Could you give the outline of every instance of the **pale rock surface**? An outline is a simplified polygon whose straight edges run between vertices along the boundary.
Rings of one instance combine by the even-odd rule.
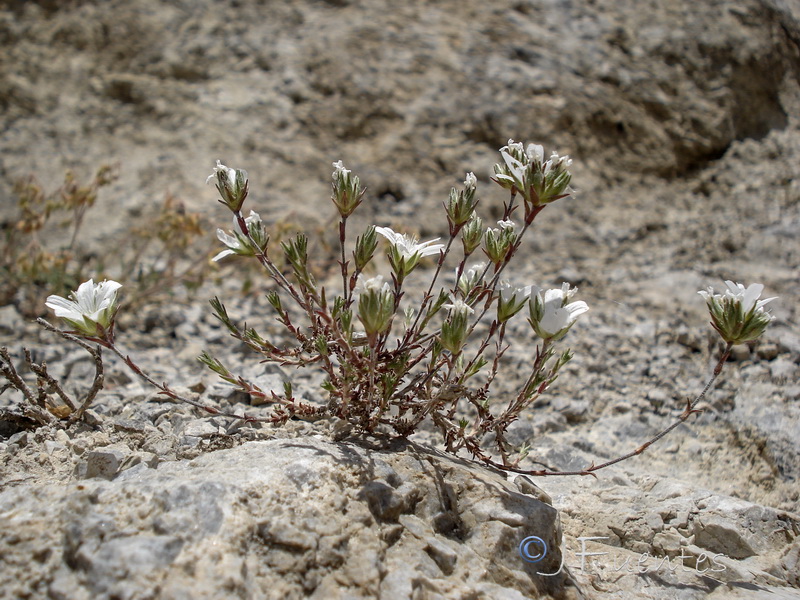
[[[1,493],[0,586],[5,598],[41,596],[66,599],[203,598],[462,598],[576,598],[564,585],[568,575],[545,577],[536,574],[557,572],[561,559],[557,548],[561,533],[556,509],[522,492],[502,476],[458,459],[406,443],[388,442],[384,444],[332,443],[317,436],[248,443],[186,461],[163,463],[155,470],[143,462],[104,482],[107,471],[98,468],[97,477],[65,485],[33,486],[22,484]],[[518,543],[529,534],[539,536],[552,549],[541,562],[528,564],[518,556]],[[92,450],[88,457],[90,467],[100,452]],[[18,578],[16,568],[26,565],[26,576]],[[108,449],[101,456],[116,456],[121,452]]]
[[[640,456],[590,478],[515,480],[515,486],[475,465],[412,447],[397,454],[330,439],[332,426],[292,422],[279,432],[207,417],[163,399],[111,358],[106,365],[106,387],[81,426],[32,430],[24,419],[0,421],[0,598],[294,598],[533,598],[540,581],[515,553],[521,535],[558,535],[557,509],[564,532],[548,561],[562,551],[569,571],[548,594],[613,600],[800,599],[799,303],[800,227],[800,8],[791,1],[585,0],[298,1],[0,0],[0,218],[8,228],[14,179],[32,172],[51,190],[71,167],[82,181],[102,163],[120,161],[120,178],[88,213],[79,251],[104,257],[112,277],[127,249],[119,236],[132,219],[153,213],[169,193],[207,218],[208,243],[230,220],[205,182],[216,158],[250,171],[250,204],[267,220],[313,231],[314,253],[336,245],[329,203],[331,162],[342,158],[369,189],[352,222],[356,233],[367,224],[389,225],[433,238],[447,233],[440,203],[469,170],[478,174],[481,216],[491,224],[506,198],[488,180],[499,149],[510,137],[573,155],[577,195],[542,212],[522,249],[515,284],[576,284],[592,309],[565,340],[576,353],[551,392],[509,432],[516,443],[530,443],[533,452],[523,466],[580,469],[632,450],[672,422],[708,375],[717,346],[696,290],[730,279],[764,282],[777,318],[762,343],[739,349],[699,414]],[[207,348],[267,390],[291,380],[299,397],[319,401],[319,374],[266,367],[232,343],[207,311],[206,298],[222,295],[234,315],[271,336],[278,334],[258,280],[251,295],[242,295],[238,261],[198,291],[176,295],[174,303],[120,313],[120,342],[158,379],[225,409],[268,412],[200,371],[194,357]],[[0,307],[0,339],[20,365],[24,344],[78,395],[91,378],[92,361],[21,319],[33,309],[17,297],[14,306]],[[534,343],[525,322],[508,327],[514,343],[491,400],[501,402],[525,380]],[[587,564],[582,569],[580,537],[607,537],[587,543]],[[434,445],[441,440],[424,429],[414,441]],[[407,284],[409,297],[426,289],[418,279]],[[0,403],[19,401],[7,391]]]

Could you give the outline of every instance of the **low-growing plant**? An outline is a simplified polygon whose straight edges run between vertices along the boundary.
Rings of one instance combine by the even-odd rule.
[[[70,300],[52,295],[46,303],[71,329],[61,332],[40,319],[42,325],[73,341],[88,342],[112,351],[134,371],[166,395],[189,403],[210,414],[280,425],[291,419],[340,419],[356,431],[368,434],[386,432],[406,438],[427,422],[440,432],[445,449],[455,454],[463,449],[476,459],[501,469],[536,475],[588,474],[639,454],[697,411],[697,406],[718,377],[733,345],[752,341],[762,334],[773,318],[763,307],[774,298],[759,300],[763,285],[745,286],[728,281],[723,295],[703,290],[714,327],[726,344],[704,389],[686,405],[674,423],[627,455],[577,471],[525,470],[518,465],[529,448],[514,449],[506,439],[507,428],[548,391],[573,355],[561,342],[588,306],[584,301],[574,299],[577,290],[566,284],[552,290],[509,282],[509,267],[518,255],[521,243],[543,209],[571,195],[571,160],[554,152],[547,160],[542,146],[510,142],[500,150],[502,161],[495,166],[492,180],[510,193],[497,226],[486,227],[478,213],[477,177],[468,172],[462,188],[452,189],[444,207],[448,237],[424,241],[382,226],[369,226],[352,240],[347,221],[366,197],[359,178],[337,161],[332,176],[332,200],[339,214],[337,250],[341,284],[325,287],[314,277],[306,234],[300,233],[275,247],[258,212],[243,212],[249,189],[247,172],[218,163],[208,181],[216,184],[220,200],[233,214],[233,229],[216,233],[225,247],[213,259],[219,261],[238,254],[258,262],[274,286],[267,299],[286,335],[281,340],[267,338],[251,325],[237,322],[218,297],[211,301],[212,312],[233,337],[254,351],[265,362],[318,369],[325,373],[322,402],[298,401],[289,382],[280,390],[263,390],[206,352],[199,359],[227,383],[271,405],[266,416],[236,414],[181,396],[166,384],[156,382],[117,346],[114,331],[119,284],[111,281],[82,283]],[[522,314],[531,326],[529,373],[515,394],[502,401],[492,395],[492,386],[506,365],[505,355],[512,343],[507,324]],[[374,260],[382,239],[387,244],[388,275],[365,276],[365,270]],[[19,390],[20,380],[4,354],[3,375]],[[418,295],[409,292],[411,277],[427,278]],[[418,269],[425,259],[435,261],[432,270]],[[24,394],[33,403],[33,392]]]

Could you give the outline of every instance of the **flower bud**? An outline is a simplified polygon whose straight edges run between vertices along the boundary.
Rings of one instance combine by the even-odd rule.
[[[371,260],[377,247],[377,235],[375,226],[369,226],[363,236],[357,237],[355,247],[353,254],[357,271],[362,271]]]
[[[457,288],[463,297],[464,298],[468,298],[475,288],[482,283],[483,276],[486,269],[486,263],[482,262],[471,267],[460,276],[457,282]]]
[[[382,275],[367,279],[360,275],[355,290],[358,295],[358,306],[357,315],[363,325],[369,341],[373,344],[379,335],[386,331],[390,325],[395,311],[395,302],[394,295],[387,283],[383,282]]]
[[[221,197],[220,202],[226,205],[231,211],[236,212],[240,210],[247,196],[249,187],[247,172],[243,170],[230,168],[222,164],[218,159],[212,174],[207,178],[206,184],[214,180]]]
[[[345,169],[341,160],[333,163],[335,169],[332,175],[332,200],[343,218],[349,217],[360,204],[366,190],[360,188],[360,181],[358,177],[352,175],[350,170]]]
[[[465,256],[470,256],[481,244],[483,237],[482,219],[473,213],[471,220],[469,220],[461,231],[462,241]]]
[[[443,308],[447,309],[449,313],[447,318],[442,325],[439,340],[443,348],[449,351],[454,355],[459,354],[465,342],[469,324],[469,315],[474,313],[474,310],[462,300],[456,299],[450,304],[443,305]]]
[[[516,240],[515,229],[515,224],[511,220],[497,221],[501,229],[493,228],[488,228],[485,235],[484,246],[484,251],[492,263],[496,266],[503,263]]]
[[[474,173],[467,173],[463,191],[457,191],[454,187],[451,191],[448,203],[446,207],[448,222],[450,226],[450,232],[451,236],[456,235],[461,228],[471,219],[477,204],[475,197],[477,180]]]

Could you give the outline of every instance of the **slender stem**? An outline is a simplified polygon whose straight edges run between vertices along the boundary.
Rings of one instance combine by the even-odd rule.
[[[339,225],[340,259],[340,263],[343,287],[343,296],[346,306],[349,301],[350,294],[347,263],[345,251],[346,235],[346,228],[347,216],[342,215]]]
[[[376,343],[370,346],[369,376],[368,379],[368,394],[367,405],[371,411],[374,405],[375,387],[375,375],[377,368],[377,359],[379,343]],[[377,412],[373,420],[371,418],[370,430],[376,425],[382,416],[385,409],[385,399],[382,394]],[[378,341],[376,337],[376,342]]]
[[[91,347],[87,350],[92,356],[95,362],[95,375],[92,386],[83,401],[80,407],[70,417],[69,422],[73,423],[83,418],[86,411],[91,405],[99,391],[104,388],[104,369],[102,359],[102,349],[98,346],[96,347]]]
[[[32,391],[20,376],[14,366],[6,347],[0,349],[0,357],[2,360],[0,363],[0,373],[12,384],[15,389],[19,390],[32,406],[39,406]]]
[[[239,420],[247,422],[273,422],[275,418],[267,417],[257,417],[245,415],[239,415],[222,411],[212,406],[188,398],[177,393],[172,390],[164,383],[159,384],[153,378],[137,365],[136,365],[131,357],[122,353],[118,347],[113,342],[102,340],[97,340],[104,346],[108,348],[115,354],[136,374],[152,386],[156,388],[163,394],[173,399],[189,404],[206,412],[212,415]]]
[[[405,347],[412,339],[418,335],[416,329],[421,317],[427,306],[430,300],[433,288],[441,272],[444,263],[449,253],[455,237],[451,235],[449,238],[445,248],[441,251],[435,272],[432,278],[428,288],[423,298],[422,303],[413,323],[407,331],[403,341],[401,344],[401,348]]]
[[[719,376],[725,363],[730,356],[733,344],[729,342],[718,361],[711,376],[702,390],[693,400],[687,402],[686,407],[677,420],[631,452],[600,464],[593,464],[583,470],[577,471],[528,470],[502,465],[485,456],[479,457],[482,461],[491,466],[507,471],[534,476],[575,475],[592,475],[599,470],[616,464],[643,453],[649,447],[664,437],[688,419],[689,416],[701,411],[696,409],[697,404],[704,398]]]
[[[530,391],[529,389],[538,374],[544,365],[545,357],[551,344],[551,339],[544,339],[541,349],[537,348],[537,354],[531,374],[525,384],[521,389],[513,405],[521,405]],[[510,410],[513,407],[509,407]]]
[[[74,402],[64,390],[56,379],[51,376],[47,370],[47,366],[45,361],[39,364],[34,363],[30,352],[26,347],[24,351],[26,363],[28,367],[40,380],[39,387],[43,386],[41,382],[47,382],[61,399],[64,404],[68,407],[70,411],[75,411],[77,407]],[[45,408],[44,402],[40,407]]]
[[[281,287],[288,292],[297,303],[309,314],[314,314],[311,308],[303,298],[269,258],[267,254],[260,249],[251,235],[245,219],[239,210],[234,212],[240,231],[245,232],[257,259],[267,271],[271,278]]]

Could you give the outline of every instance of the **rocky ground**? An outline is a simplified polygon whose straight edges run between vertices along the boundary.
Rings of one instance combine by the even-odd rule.
[[[764,283],[776,320],[756,346],[738,348],[701,413],[643,454],[590,478],[514,478],[441,453],[434,433],[423,430],[409,443],[343,437],[334,423],[292,422],[284,429],[236,424],[163,400],[112,357],[106,357],[106,386],[84,424],[26,430],[6,421],[0,429],[0,596],[11,598],[800,598],[800,414],[798,298],[800,291],[800,134],[800,12],[794,4],[771,0],[696,3],[667,0],[640,2],[421,2],[341,1],[0,2],[0,217],[13,215],[12,180],[29,171],[54,188],[68,167],[88,176],[103,162],[119,161],[120,176],[88,214],[82,249],[108,255],[106,276],[125,278],[114,267],[125,223],[173,194],[217,226],[230,221],[204,181],[217,158],[251,173],[251,205],[269,222],[313,231],[319,252],[335,239],[334,211],[328,202],[331,162],[342,158],[369,188],[353,229],[372,223],[417,231],[424,239],[447,233],[441,203],[470,169],[479,177],[480,213],[491,223],[505,198],[489,179],[498,148],[512,137],[572,155],[576,195],[543,211],[512,275],[515,282],[553,286],[569,280],[592,309],[565,339],[576,355],[544,402],[511,429],[512,441],[534,448],[525,465],[575,469],[628,452],[673,421],[707,378],[719,349],[697,290],[729,280]],[[208,297],[223,295],[232,315],[276,336],[260,280],[243,294],[239,263],[215,272],[199,290],[120,316],[119,342],[149,371],[195,398],[235,411],[259,411],[203,370],[195,358],[206,347],[266,388],[279,389],[287,377],[308,400],[320,399],[316,374],[267,367],[228,339],[206,309]],[[18,303],[0,308],[0,340],[20,364],[24,345],[79,394],[91,382],[92,360],[21,317],[31,309]],[[521,383],[534,344],[521,318],[494,396],[500,402]],[[548,554],[541,563],[524,563],[516,550],[528,535],[548,541]],[[11,406],[20,399],[6,391],[0,401]]]

